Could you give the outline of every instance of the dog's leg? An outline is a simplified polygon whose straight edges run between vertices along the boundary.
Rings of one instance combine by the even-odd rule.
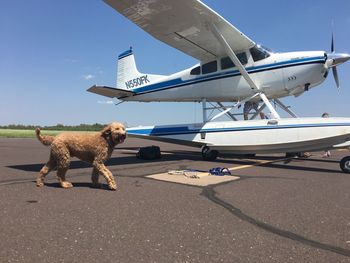
[[[99,182],[99,172],[94,166],[91,177],[92,182],[92,186],[95,188],[100,188],[101,186],[101,184]]]
[[[64,148],[66,147],[61,147],[59,150],[59,158],[57,161],[57,176],[61,186],[64,188],[70,188],[74,186],[69,182],[66,180],[65,176],[67,171],[69,167],[70,161],[70,157],[68,149]]]
[[[98,171],[106,180],[108,184],[110,190],[116,190],[117,186],[116,181],[114,179],[113,175],[106,167],[103,163],[98,163],[94,162],[94,166]]]
[[[57,174],[58,180],[63,188],[70,188],[74,186],[69,182],[66,179],[66,173],[69,167],[70,159],[69,153],[64,155],[62,154],[57,162]]]
[[[48,162],[43,166],[38,175],[36,180],[36,184],[39,188],[40,187],[44,186],[44,179],[47,174],[55,167],[55,161],[51,154]]]
[[[70,182],[66,180],[65,175],[68,169],[68,167],[66,168],[58,168],[57,173],[58,179],[60,183],[60,185],[64,188],[69,188],[73,187],[72,183],[70,183]]]

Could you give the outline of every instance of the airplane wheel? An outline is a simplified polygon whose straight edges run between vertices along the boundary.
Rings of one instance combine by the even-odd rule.
[[[340,162],[340,166],[341,170],[345,173],[350,173],[350,156],[345,156],[347,157],[342,158]]]
[[[207,161],[212,161],[216,160],[216,159],[218,156],[218,151],[214,150],[211,150],[208,146],[204,146],[206,147],[203,147],[202,152],[202,158]]]

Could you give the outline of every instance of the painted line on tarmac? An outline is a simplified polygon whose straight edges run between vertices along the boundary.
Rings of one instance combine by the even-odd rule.
[[[249,168],[257,166],[259,166],[272,163],[284,161],[292,159],[293,158],[281,158],[283,159],[269,160],[256,160],[257,162],[253,164],[237,166],[238,167],[227,168],[231,171],[243,169]]]

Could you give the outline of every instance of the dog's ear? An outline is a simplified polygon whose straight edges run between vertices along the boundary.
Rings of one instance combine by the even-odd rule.
[[[101,132],[102,136],[107,136],[111,134],[111,127],[112,126],[108,125],[106,127],[105,126]]]

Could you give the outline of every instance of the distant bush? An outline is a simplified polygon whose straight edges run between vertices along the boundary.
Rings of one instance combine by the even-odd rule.
[[[40,126],[30,125],[12,124],[4,126],[0,126],[0,129],[4,129],[23,130],[33,130],[37,127],[44,130],[66,131],[99,131],[106,125],[104,124],[94,123],[96,124],[82,124],[73,126],[69,126],[61,124],[58,124],[54,126]]]

